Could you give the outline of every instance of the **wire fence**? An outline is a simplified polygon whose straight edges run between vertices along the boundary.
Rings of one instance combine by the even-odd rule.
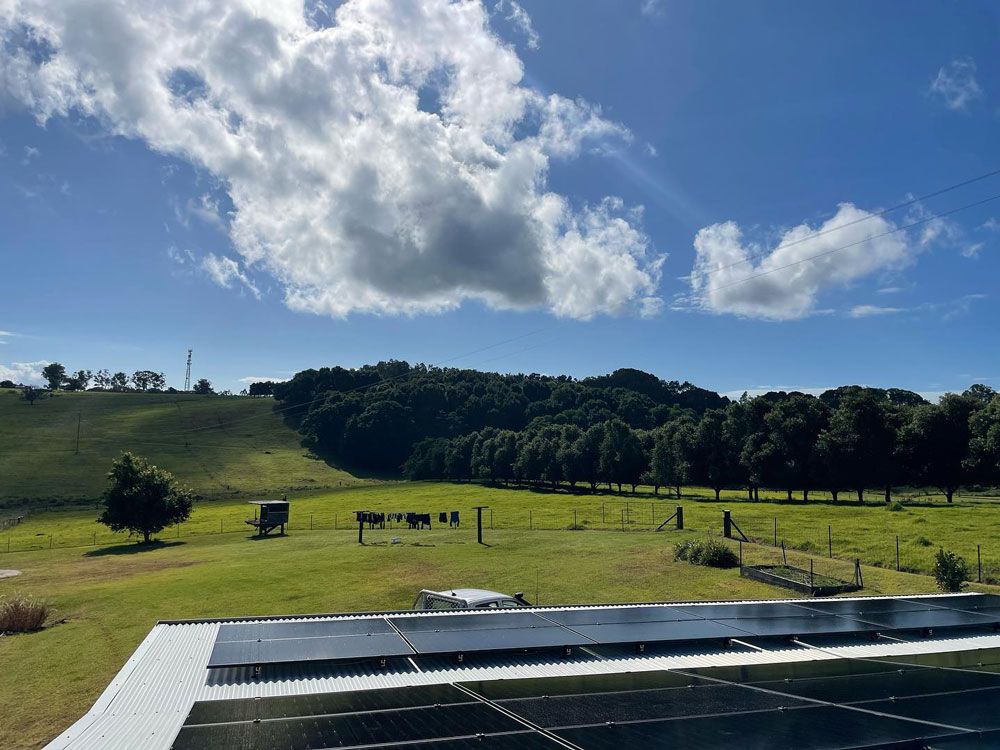
[[[874,548],[861,549],[854,533],[839,533],[834,523],[821,530],[809,525],[797,525],[776,515],[770,518],[742,516],[737,511],[730,515],[729,537],[735,545],[742,539],[747,543],[744,551],[753,550],[755,564],[769,564],[790,553],[807,556],[841,571],[841,567],[859,559],[865,564],[893,570],[926,574],[932,571],[933,546],[922,537],[907,540],[897,535],[870,532],[868,541],[875,540]],[[573,507],[559,507],[484,509],[482,523],[484,531],[592,531],[627,533],[666,532],[667,539],[679,532],[725,537],[727,511],[714,508],[707,511],[697,504],[677,505],[675,501],[659,502],[606,500]],[[84,530],[78,522],[48,531],[31,532],[16,522],[2,528],[7,533],[0,537],[0,554],[75,548],[101,548],[133,543],[138,537],[122,532],[116,533],[95,522],[92,530]],[[162,530],[155,536],[163,541],[201,537],[252,536],[257,532],[247,523],[246,514],[235,509],[226,513],[213,512],[214,517],[198,517]],[[285,532],[357,532],[359,526],[354,513],[327,510],[296,514],[294,510]],[[984,545],[971,541],[954,550],[969,563],[971,580],[991,584],[1000,583],[1000,563]],[[442,524],[439,512],[431,513],[430,530],[457,536],[476,535],[476,512],[462,509],[459,526],[451,526],[451,510]],[[405,521],[395,520],[391,515],[373,530],[366,522],[361,532],[378,531],[423,534],[427,529],[411,529]]]

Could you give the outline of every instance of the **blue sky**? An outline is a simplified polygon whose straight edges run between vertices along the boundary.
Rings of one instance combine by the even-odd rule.
[[[0,374],[26,380],[47,360],[90,369],[156,369],[180,387],[187,348],[194,348],[194,375],[239,391],[245,378],[286,377],[305,367],[399,359],[501,370],[591,375],[629,366],[726,392],[866,383],[933,393],[1000,381],[995,325],[1000,318],[1000,199],[934,220],[935,215],[1000,194],[1000,174],[881,216],[881,210],[1000,168],[1000,9],[987,2],[883,4],[860,2],[817,4],[595,0],[567,5],[531,0],[458,6],[427,0],[305,8],[292,3],[212,3],[200,19],[144,7],[17,0],[0,25]]]

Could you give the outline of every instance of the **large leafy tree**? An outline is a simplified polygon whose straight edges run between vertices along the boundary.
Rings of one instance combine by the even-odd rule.
[[[166,527],[184,521],[189,517],[192,507],[192,492],[178,485],[170,473],[151,464],[144,458],[126,452],[113,462],[111,470],[108,475],[109,485],[103,497],[104,509],[98,521],[115,531],[128,531],[134,534],[141,534],[145,543]]]
[[[867,389],[857,389],[845,394],[831,413],[828,427],[820,433],[817,442],[818,458],[825,463],[827,470],[835,469],[843,479],[843,485],[856,491],[859,503],[863,503],[865,488],[875,486],[887,486],[895,472],[895,427],[889,418],[888,408],[877,394]]]
[[[600,467],[604,480],[617,485],[620,493],[623,482],[631,485],[634,490],[646,468],[647,462],[642,446],[636,433],[620,420],[613,420],[606,425],[605,433],[600,448]]]
[[[43,378],[47,381],[48,385],[51,390],[56,390],[60,388],[66,379],[66,371],[65,366],[57,362],[53,362],[45,366],[41,373]]]
[[[768,451],[774,470],[775,484],[785,487],[790,501],[793,489],[802,489],[804,500],[808,500],[808,493],[816,484],[821,475],[816,447],[818,436],[828,422],[828,408],[817,399],[796,392],[787,398],[775,403],[764,419],[766,430]]]
[[[974,412],[969,421],[970,436],[968,457],[966,467],[973,481],[990,484],[1000,481],[1000,397],[994,397],[986,406]]]
[[[739,477],[737,459],[727,448],[727,442],[725,436],[725,410],[713,409],[705,412],[693,431],[690,449],[692,478],[697,482],[709,487],[715,492],[716,501],[720,498],[721,490],[737,481]]]
[[[965,481],[968,474],[968,467],[970,432],[970,418],[976,406],[975,399],[953,394],[942,396],[939,404],[920,406],[913,410],[908,421],[901,428],[899,438],[899,451],[905,467],[916,482],[938,487],[945,495],[948,502],[952,502],[954,493]]]

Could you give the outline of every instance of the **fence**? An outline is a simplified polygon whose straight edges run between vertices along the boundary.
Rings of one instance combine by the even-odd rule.
[[[571,507],[564,506],[487,508],[483,514],[483,529],[499,531],[588,531],[653,533],[661,526],[665,541],[679,534],[708,534],[724,537],[724,510],[717,504],[686,503],[680,507],[674,499],[656,501],[596,500]],[[787,519],[741,516],[739,508],[731,514],[731,539],[744,538],[760,546],[802,553],[821,559],[848,561],[860,558],[864,564],[907,572],[931,573],[936,546],[919,537],[909,539],[870,530],[862,540],[854,529],[839,532],[835,523],[822,529],[799,527]],[[0,554],[65,548],[102,547],[128,543],[136,540],[124,533],[114,533],[95,523],[90,531],[56,526],[49,531],[29,533],[14,525],[6,529],[6,538],[0,535]],[[207,507],[207,512],[156,535],[162,540],[237,534],[251,535],[254,531],[245,522],[246,512],[236,506],[224,510]],[[287,532],[316,531],[358,531],[354,514],[340,511],[297,512],[294,504]],[[949,547],[969,562],[972,579],[987,583],[1000,583],[1000,566],[987,546],[971,540]],[[450,534],[467,535],[475,533],[475,513],[462,507],[462,525],[456,530],[444,525]],[[407,524],[387,521],[386,532],[407,531]],[[676,508],[682,507],[683,531],[677,531]],[[439,530],[437,511],[431,514],[434,530]]]

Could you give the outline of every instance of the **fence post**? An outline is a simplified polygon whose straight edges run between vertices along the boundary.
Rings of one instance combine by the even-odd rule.
[[[621,528],[624,533],[625,530],[625,514],[626,512],[624,508],[623,508],[621,512]]]
[[[96,546],[96,532],[93,532],[93,542],[92,546]]]
[[[654,503],[650,503],[651,517],[651,524],[654,528],[656,526],[656,522],[655,507]]]
[[[778,521],[776,515],[773,520],[774,520],[774,546],[778,546]]]
[[[783,564],[787,566],[787,559],[784,540],[782,540],[781,545]]]
[[[977,565],[978,571],[977,582],[982,583],[982,573],[981,550],[981,545],[977,543]]]
[[[830,558],[832,558],[832,525],[828,525],[828,553]]]
[[[900,562],[899,541],[899,537],[897,534],[895,538],[896,550],[896,567],[898,573],[900,570]]]
[[[743,541],[739,539],[739,565],[742,570],[743,564]]]
[[[339,513],[335,513],[335,530],[339,529]]]
[[[494,510],[490,509],[490,529],[493,529],[493,511]]]
[[[313,522],[313,514],[310,514],[310,530],[313,530],[314,527]]]
[[[605,503],[603,501],[602,504],[602,524],[606,523]]]
[[[573,520],[574,529],[576,528],[577,524],[577,510],[575,509],[573,510],[573,514],[574,522]]]
[[[731,510],[723,510],[723,533],[725,538],[731,538]]]
[[[814,590],[814,562],[812,557],[810,557],[810,593],[812,594]]]
[[[679,530],[683,530],[684,526],[683,511],[683,507],[678,505],[676,508],[676,528]]]
[[[223,519],[220,518],[220,536],[223,532]]]

